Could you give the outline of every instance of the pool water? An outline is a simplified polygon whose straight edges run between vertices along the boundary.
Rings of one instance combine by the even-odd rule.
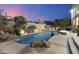
[[[54,35],[53,32],[42,32],[44,33],[30,35],[28,36],[27,36],[16,38],[20,40],[15,41],[22,44],[30,44],[34,41],[40,41],[44,40],[48,41],[50,37]]]

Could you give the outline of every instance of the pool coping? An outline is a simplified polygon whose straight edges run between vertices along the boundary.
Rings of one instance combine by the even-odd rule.
[[[45,32],[56,32],[54,31],[42,31],[44,32],[34,33],[30,33],[26,35],[22,36],[18,36],[17,39],[19,37],[20,38],[28,36],[33,35],[39,34]]]

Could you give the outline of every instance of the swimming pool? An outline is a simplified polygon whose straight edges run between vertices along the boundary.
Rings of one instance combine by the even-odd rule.
[[[34,41],[38,41],[47,40],[48,41],[50,37],[54,35],[53,32],[42,32],[44,33],[35,34],[27,36],[21,37],[16,38],[20,40],[15,41],[18,43],[23,44],[30,44]]]

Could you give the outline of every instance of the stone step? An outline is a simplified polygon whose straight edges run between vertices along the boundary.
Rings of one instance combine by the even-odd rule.
[[[78,50],[72,39],[69,39],[68,41],[70,49],[71,54],[78,54]]]
[[[74,38],[72,38],[78,50],[79,53],[79,38],[74,36],[72,37]]]

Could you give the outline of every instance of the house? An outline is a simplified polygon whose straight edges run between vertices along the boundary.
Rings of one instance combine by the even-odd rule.
[[[72,29],[77,29],[77,27],[79,24],[79,4],[74,4],[73,6],[72,4],[71,14],[71,18],[72,20],[71,19]]]

